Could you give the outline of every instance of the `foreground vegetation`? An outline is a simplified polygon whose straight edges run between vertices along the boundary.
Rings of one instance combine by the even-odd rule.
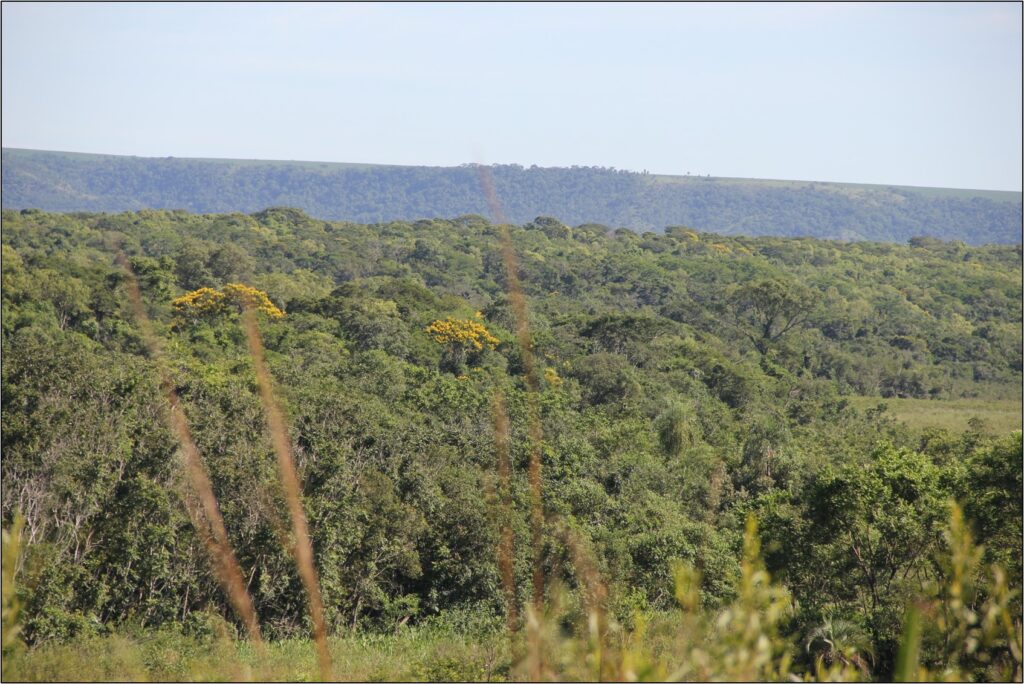
[[[3,213],[3,527],[23,516],[22,551],[11,572],[17,619],[5,608],[5,665],[22,678],[62,678],[62,665],[86,654],[95,667],[161,678],[178,666],[182,676],[300,678],[314,671],[304,586],[293,562],[286,501],[240,310],[254,306],[300,478],[336,675],[348,678],[661,678],[911,677],[922,665],[929,676],[997,679],[1019,671],[1022,437],[976,421],[918,430],[877,406],[891,400],[1021,402],[1021,250],[917,240],[908,246],[715,236],[678,228],[658,236],[541,219],[511,230],[534,343],[526,349],[497,228],[479,217],[372,225],[320,222],[291,209],[270,209],[251,216],[149,211],[119,215]],[[209,475],[229,539],[271,656],[256,659],[210,563],[207,543],[195,530],[180,440],[166,422],[168,397],[178,400]],[[158,359],[129,302],[132,277],[114,258],[124,252],[163,350]],[[534,538],[532,454],[539,454],[542,524]],[[360,670],[368,643],[392,669]],[[530,598],[539,575],[543,597],[539,610]],[[187,655],[176,664],[162,654],[180,647]],[[164,365],[172,381],[162,386],[156,366]]]
[[[45,643],[26,652],[21,644],[5,645],[4,675],[10,681],[305,681],[328,679],[346,681],[507,681],[511,680],[626,681],[859,681],[868,677],[876,653],[858,625],[832,618],[810,634],[803,649],[814,661],[804,672],[792,662],[801,649],[780,628],[793,614],[790,594],[764,571],[753,517],[748,519],[738,597],[714,617],[700,611],[699,572],[682,561],[675,565],[675,595],[680,611],[634,613],[632,628],[609,622],[593,599],[600,586],[585,586],[583,606],[567,606],[565,589],[556,585],[548,611],[534,614],[528,607],[526,633],[504,632],[493,614],[458,611],[389,633],[358,633],[329,641],[334,665],[328,675],[318,670],[309,640],[282,639],[265,646],[237,640],[229,623],[209,614],[197,634],[185,635],[179,625],[166,625],[158,630],[121,627],[115,634],[85,636],[68,643]],[[973,544],[959,508],[953,505],[944,551],[936,558],[948,574],[943,583],[926,586],[908,610],[893,679],[897,681],[1021,680],[1024,635],[1005,576],[997,566],[981,567],[982,550]],[[920,663],[922,641],[939,645],[943,658],[926,664]],[[20,542],[4,534],[5,563]],[[5,596],[5,629],[10,631],[17,621],[7,619],[12,602]]]
[[[277,640],[266,645],[265,654],[259,654],[248,641],[233,639],[228,632],[186,635],[169,625],[158,630],[120,630],[117,634],[93,635],[62,643],[47,643],[26,652],[12,653],[4,680],[41,681],[315,681],[319,679],[316,657],[310,640],[298,638]],[[509,677],[511,659],[508,638],[491,624],[485,624],[470,633],[465,626],[431,625],[406,627],[395,633],[367,633],[329,639],[335,673],[343,681],[459,681],[466,680],[503,681]]]

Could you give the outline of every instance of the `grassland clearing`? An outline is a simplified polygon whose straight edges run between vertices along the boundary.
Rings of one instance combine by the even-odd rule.
[[[887,413],[905,424],[912,430],[919,432],[929,428],[942,428],[953,431],[969,430],[971,418],[980,418],[982,431],[988,434],[1002,434],[1022,429],[1022,400],[1001,400],[967,399],[935,400],[908,398],[888,398],[859,396],[849,398],[852,405],[863,410],[883,404],[887,407]]]

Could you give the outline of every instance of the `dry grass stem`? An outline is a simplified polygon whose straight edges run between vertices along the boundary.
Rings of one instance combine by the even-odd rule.
[[[530,455],[528,476],[531,490],[531,542],[533,557],[533,604],[538,615],[542,610],[544,591],[544,579],[542,561],[544,515],[542,503],[541,478],[541,455],[542,433],[539,406],[539,394],[540,384],[534,359],[526,299],[518,273],[518,264],[508,225],[497,197],[489,167],[480,165],[478,169],[481,183],[494,221],[499,225],[501,250],[507,278],[507,291],[515,319],[517,340],[520,346],[527,388],[528,412],[528,431],[530,446]]]
[[[241,618],[251,640],[261,646],[262,642],[258,620],[239,565],[231,547],[210,479],[191,434],[158,338],[146,313],[137,280],[123,252],[118,252],[117,261],[127,274],[126,284],[132,309],[150,356],[160,375],[160,385],[167,404],[166,419],[182,450],[188,478],[198,503],[188,501],[193,497],[185,496],[187,510],[197,531],[207,550],[216,574],[237,615]]]
[[[307,522],[301,501],[301,489],[294,463],[287,429],[282,412],[274,394],[271,377],[266,365],[264,349],[253,309],[247,307],[242,316],[243,326],[254,366],[258,387],[274,449],[277,456],[281,480],[291,516],[294,537],[293,554],[300,576],[307,593],[321,675],[322,680],[332,679],[331,658],[327,643],[327,632],[322,599]]]
[[[515,587],[513,562],[514,554],[514,542],[510,519],[512,505],[511,496],[511,469],[509,451],[509,423],[503,394],[500,389],[494,395],[493,410],[495,429],[495,443],[497,454],[499,485],[499,513],[501,522],[500,539],[498,550],[498,563],[503,589],[505,594],[507,626],[510,635],[518,630],[518,605]]]

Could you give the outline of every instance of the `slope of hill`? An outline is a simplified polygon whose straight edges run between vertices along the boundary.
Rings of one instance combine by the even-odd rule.
[[[809,236],[830,239],[906,242],[911,237],[924,235],[974,244],[1021,242],[1021,192],[1009,192],[685,176],[663,176],[593,167],[545,168],[504,165],[492,167],[496,188],[511,221],[523,223],[538,215],[554,215],[571,224],[595,223],[659,231],[678,224],[727,235]],[[197,212],[252,212],[277,204],[297,207],[318,218],[373,222],[423,217],[449,217],[487,212],[475,167],[424,167],[282,161],[126,157],[4,148],[2,155],[3,209],[37,208],[52,211],[112,212],[150,208],[174,208]]]

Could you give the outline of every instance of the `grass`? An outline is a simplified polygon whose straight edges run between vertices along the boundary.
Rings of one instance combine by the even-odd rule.
[[[915,432],[920,432],[928,428],[942,428],[957,432],[969,429],[971,418],[980,418],[982,431],[988,434],[999,435],[1022,429],[1022,400],[996,400],[974,399],[934,400],[904,398],[889,398],[859,396],[848,398],[852,405],[862,411],[885,403],[889,414]]]
[[[309,639],[290,639],[265,643],[265,656],[258,658],[249,641],[234,641],[225,637],[201,639],[166,630],[79,638],[67,643],[48,643],[20,652],[10,659],[4,680],[48,681],[320,681],[318,658]],[[337,681],[506,681],[511,665],[507,635],[499,631],[470,636],[426,626],[405,628],[395,634],[360,634],[332,638],[328,641]]]

